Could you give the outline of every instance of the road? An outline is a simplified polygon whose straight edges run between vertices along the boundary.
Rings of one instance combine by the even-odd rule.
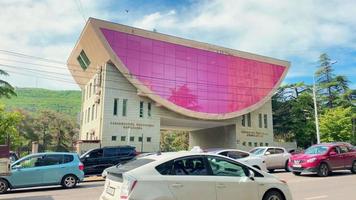
[[[321,178],[314,175],[294,176],[292,173],[280,172],[273,173],[278,177],[287,181],[292,193],[294,200],[332,200],[349,199],[351,200],[356,199],[356,175],[352,175],[349,171],[344,171],[342,172],[337,172],[330,176],[325,178]],[[104,181],[91,181],[89,182],[81,183],[77,188],[69,190],[65,190],[58,187],[28,189],[16,190],[4,195],[0,195],[0,199],[9,200],[85,200],[98,200],[99,197],[103,189]]]

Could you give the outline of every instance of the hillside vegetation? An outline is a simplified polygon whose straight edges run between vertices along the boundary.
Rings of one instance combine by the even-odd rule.
[[[64,91],[51,90],[34,88],[17,88],[16,90],[17,96],[10,98],[12,99],[1,98],[0,103],[5,104],[6,109],[23,109],[28,111],[35,112],[41,110],[52,110],[58,112],[67,114],[75,118],[77,117],[80,111],[81,101],[81,91],[72,91],[68,90]]]

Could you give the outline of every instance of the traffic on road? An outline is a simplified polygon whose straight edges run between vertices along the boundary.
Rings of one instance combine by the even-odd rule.
[[[134,147],[127,146],[107,147],[90,150],[81,156],[75,153],[62,153],[58,152],[31,154],[11,163],[9,167],[9,174],[1,174],[0,179],[0,197],[15,196],[24,193],[16,193],[23,188],[36,188],[34,192],[39,191],[38,187],[43,187],[59,185],[63,188],[69,189],[74,188],[79,184],[84,186],[89,183],[83,183],[84,177],[100,177],[104,175],[105,183],[100,183],[96,186],[102,190],[96,189],[97,196],[92,198],[100,200],[127,199],[173,199],[177,200],[184,199],[235,199],[239,195],[242,199],[261,200],[319,199],[332,199],[333,194],[323,191],[324,185],[330,189],[329,183],[323,181],[328,176],[339,183],[346,182],[355,183],[356,163],[356,149],[348,143],[335,143],[325,143],[314,145],[303,151],[292,155],[285,149],[280,147],[259,147],[247,152],[235,149],[201,149],[197,146],[190,151],[174,152],[154,152],[138,155]],[[302,189],[295,187],[299,185],[315,183],[320,184],[314,188],[322,190],[311,191],[314,187]],[[70,195],[77,196],[76,190],[69,190],[66,194],[70,200]],[[30,193],[32,189],[25,189],[26,193]],[[336,191],[343,188],[330,188]],[[57,186],[50,190],[57,190]],[[319,191],[319,195],[313,194]]]

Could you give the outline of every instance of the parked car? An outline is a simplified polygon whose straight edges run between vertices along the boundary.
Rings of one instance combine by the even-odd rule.
[[[175,200],[194,200],[198,199],[211,200],[234,200],[238,197],[240,199],[257,200],[291,200],[292,198],[288,187],[286,183],[269,174],[255,169],[240,162],[224,156],[204,153],[188,152],[171,152],[169,153],[160,153],[139,158],[122,165],[111,168],[108,172],[103,192],[100,199],[103,200],[115,200],[138,199],[152,200],[156,199]]]
[[[235,149],[223,149],[219,148],[215,149],[207,149],[203,151],[208,153],[226,156],[232,159],[234,159],[247,164],[258,169],[263,171],[267,171],[265,160],[263,157],[254,156],[254,155],[244,151]]]
[[[86,176],[93,175],[101,175],[106,168],[116,165],[123,162],[126,162],[134,158],[137,154],[135,147],[131,146],[117,146],[113,147],[105,147],[101,148],[93,149],[83,154],[80,158],[81,161],[84,165],[84,172]]]
[[[314,145],[306,149],[304,153],[293,155],[290,160],[289,165],[292,169],[293,174],[298,175],[305,172],[310,172],[317,173],[318,176],[324,177],[329,175],[332,171],[339,170],[351,170],[352,173],[356,174],[356,150],[354,150],[350,144],[346,143],[327,143],[321,144]]]
[[[256,156],[264,158],[266,163],[266,167],[269,172],[273,172],[276,169],[285,169],[288,173],[290,170],[288,163],[289,159],[291,155],[285,148],[279,147],[256,147],[250,151],[250,153]]]
[[[10,150],[9,157],[11,163],[12,163],[18,160],[19,159],[16,153],[11,151]]]
[[[54,185],[61,185],[65,188],[72,188],[76,187],[77,183],[84,179],[84,165],[80,162],[78,154],[74,153],[59,153],[41,153],[29,155],[22,158],[12,163],[11,167],[11,171],[10,175],[6,176],[0,176],[0,194],[7,192],[9,188],[11,189],[31,187]]]

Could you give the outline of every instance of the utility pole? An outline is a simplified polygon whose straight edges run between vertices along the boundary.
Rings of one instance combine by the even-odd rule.
[[[318,114],[317,108],[316,93],[315,78],[315,73],[313,76],[313,99],[314,103],[315,119],[316,130],[317,138],[317,144],[321,143],[320,142],[320,134],[319,129]]]

